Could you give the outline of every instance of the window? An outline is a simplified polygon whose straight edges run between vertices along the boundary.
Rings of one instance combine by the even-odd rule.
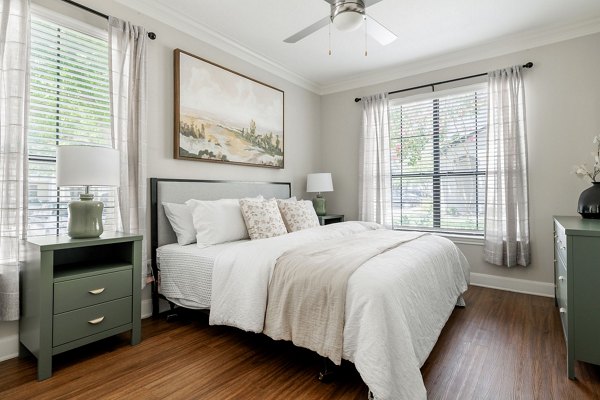
[[[89,32],[73,29],[35,15],[32,19],[31,38],[31,56],[30,101],[28,143],[29,162],[28,183],[29,194],[28,215],[28,236],[66,234],[67,222],[67,204],[84,190],[80,187],[56,187],[56,145],[85,144],[111,147],[108,54],[107,39],[91,33],[95,28],[90,27]],[[89,191],[105,204],[104,218],[105,230],[114,230],[116,189],[112,188],[93,188]]]
[[[392,216],[394,229],[414,229],[478,235],[483,234],[485,205],[485,171],[487,112],[487,88],[483,84],[454,91],[435,93],[390,101],[390,142],[392,178]]]

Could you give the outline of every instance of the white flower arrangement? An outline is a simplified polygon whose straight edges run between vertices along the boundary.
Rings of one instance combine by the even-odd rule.
[[[582,164],[575,167],[575,174],[579,176],[580,178],[584,178],[589,177],[593,183],[597,182],[596,179],[597,176],[600,175],[600,135],[594,136],[593,142],[596,146],[596,153],[590,153],[594,159],[593,170],[589,171],[586,164]]]

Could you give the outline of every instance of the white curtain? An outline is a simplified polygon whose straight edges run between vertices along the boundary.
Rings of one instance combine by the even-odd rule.
[[[363,114],[363,128],[360,140],[359,159],[359,220],[380,223],[388,228],[392,228],[391,163],[389,129],[389,109],[388,94],[385,93],[362,98]]]
[[[146,43],[147,33],[144,28],[110,16],[109,23],[110,79],[113,146],[120,151],[120,167],[121,175],[118,200],[118,230],[145,235],[146,205],[146,133],[147,129],[146,94]],[[145,286],[148,269],[144,239],[142,246],[142,287]]]
[[[488,142],[487,159],[485,236],[484,259],[492,264],[509,266],[521,265],[526,267],[530,262],[530,249],[528,207],[527,146],[526,142],[524,90],[522,76],[522,67],[515,66],[510,68],[495,71],[488,74],[489,93],[488,106]]]
[[[0,4],[0,320],[6,321],[19,319],[19,261],[22,253],[20,243],[26,235],[27,173],[27,144],[26,131],[27,123],[29,48],[30,26],[30,0],[3,0]]]

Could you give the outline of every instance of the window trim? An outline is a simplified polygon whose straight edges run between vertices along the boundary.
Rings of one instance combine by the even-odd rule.
[[[419,228],[415,228],[403,227],[401,228],[394,228],[395,231],[414,232],[424,232],[438,236],[444,237],[458,244],[475,245],[484,246],[484,234],[476,234],[448,232],[439,230],[430,230]]]
[[[89,13],[82,14],[83,20],[78,19],[50,9],[38,4],[31,4],[31,12],[32,18],[40,18],[65,27],[74,30],[96,37],[96,38],[108,41],[108,23],[103,19],[99,20],[95,15],[92,19],[84,17],[89,16]]]
[[[487,81],[481,82],[440,90],[437,90],[424,93],[418,93],[418,94],[395,97],[389,99],[390,106],[394,106],[407,104],[421,101],[431,99],[433,95],[444,96],[448,96],[462,93],[470,91],[485,90],[487,91],[488,87]]]

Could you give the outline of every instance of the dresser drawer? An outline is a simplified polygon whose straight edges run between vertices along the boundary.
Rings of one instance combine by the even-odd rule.
[[[566,267],[567,265],[567,240],[564,228],[555,222],[555,252],[557,259],[561,259]]]
[[[126,270],[96,275],[88,277],[58,282],[54,283],[54,314],[57,314],[125,297],[131,295],[132,285],[132,269],[126,269]]]
[[[568,338],[568,312],[567,289],[567,272],[565,264],[563,260],[559,257],[556,261],[557,268],[556,273],[556,291],[557,299],[563,332],[566,340]]]
[[[66,343],[132,322],[132,297],[126,297],[120,299],[56,315],[53,318],[53,346],[57,346]]]
[[[561,322],[563,331],[565,338],[565,342],[568,342],[568,311],[567,307],[560,307],[559,309]]]
[[[557,260],[557,274],[556,278],[557,294],[557,302],[559,307],[567,308],[567,274],[565,266],[561,260]]]

